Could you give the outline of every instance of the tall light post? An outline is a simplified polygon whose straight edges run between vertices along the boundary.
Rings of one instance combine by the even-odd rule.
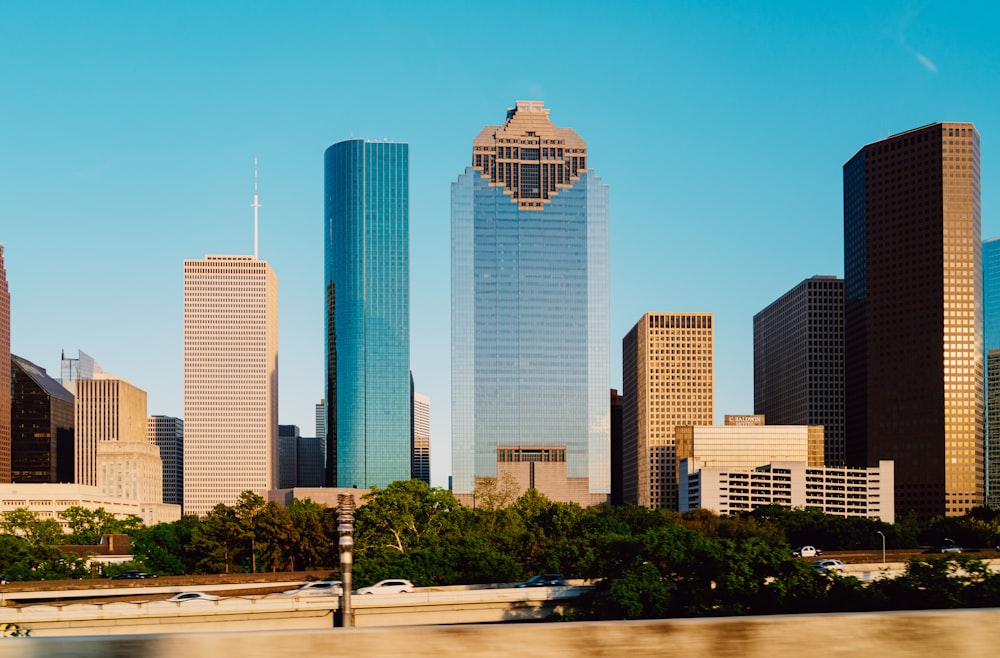
[[[886,539],[884,534],[881,530],[876,532],[881,536],[882,540],[882,560],[884,566],[886,563]]]
[[[338,525],[337,530],[339,537],[338,542],[340,553],[342,580],[342,591],[341,618],[343,627],[353,627],[354,623],[351,602],[353,551],[354,510],[355,505],[353,494],[338,494]]]

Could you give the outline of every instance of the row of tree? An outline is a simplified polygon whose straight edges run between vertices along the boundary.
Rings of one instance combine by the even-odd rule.
[[[582,618],[633,618],[1000,604],[1000,581],[978,561],[931,558],[911,564],[904,578],[868,584],[818,573],[805,561],[790,558],[790,546],[808,543],[832,549],[880,548],[882,533],[891,549],[939,543],[945,535],[969,546],[1000,544],[1000,515],[984,509],[958,519],[940,519],[922,528],[910,516],[893,525],[865,519],[844,519],[812,511],[770,507],[745,515],[721,517],[703,510],[682,514],[627,505],[586,508],[553,502],[531,489],[520,497],[505,490],[502,483],[485,483],[473,508],[460,505],[450,492],[415,481],[402,481],[370,492],[355,514],[355,584],[364,585],[386,578],[407,578],[419,586],[519,581],[537,573],[561,573],[567,578],[591,579],[597,584],[575,613]],[[93,544],[104,534],[126,532],[131,538],[137,563],[129,566],[165,575],[325,569],[335,578],[338,567],[336,510],[308,500],[292,502],[287,508],[246,491],[235,506],[219,505],[203,517],[185,516],[176,522],[144,527],[135,516],[122,521],[101,510],[71,509],[64,514],[71,532],[64,534],[54,520],[42,520],[22,509],[0,517],[0,573],[16,579],[88,576],[81,559],[58,550],[58,544]]]

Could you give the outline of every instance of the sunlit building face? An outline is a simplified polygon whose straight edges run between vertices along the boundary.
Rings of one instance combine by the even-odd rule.
[[[922,519],[938,515],[959,515],[983,503],[984,447],[982,264],[980,228],[980,156],[978,131],[970,123],[938,123],[897,135],[864,147],[844,167],[845,311],[845,389],[847,462],[854,465],[874,465],[880,459],[895,460],[896,511],[915,510]]]

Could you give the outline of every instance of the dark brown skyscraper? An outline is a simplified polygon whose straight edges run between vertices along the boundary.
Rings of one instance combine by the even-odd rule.
[[[10,341],[10,296],[7,283],[3,257],[3,246],[0,244],[0,482],[7,483],[11,482],[11,367]]]
[[[979,134],[971,123],[939,123],[896,135],[864,147],[844,167],[845,313],[845,389],[847,460],[850,465],[874,465],[881,459],[895,460],[895,506],[898,513],[914,509],[922,519],[937,515],[960,515],[983,502],[983,438],[984,424],[981,296],[980,171]]]

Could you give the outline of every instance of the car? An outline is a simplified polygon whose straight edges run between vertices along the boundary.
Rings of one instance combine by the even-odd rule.
[[[817,557],[823,554],[820,549],[807,545],[796,548],[792,551],[792,555],[796,557]]]
[[[356,593],[364,595],[396,593],[410,593],[414,591],[414,586],[410,581],[401,579],[390,579],[380,581],[370,586],[358,589]]]
[[[0,575],[0,585],[4,585],[9,584],[9,580],[3,575]]]
[[[168,601],[180,603],[190,601],[217,601],[221,598],[215,595],[195,591],[180,593],[166,600]]]
[[[298,588],[283,591],[282,595],[310,596],[317,595],[340,596],[343,592],[342,581],[312,581],[301,584]]]
[[[812,567],[821,573],[829,573],[834,572],[843,574],[845,570],[845,565],[841,560],[835,559],[823,559],[811,563]]]
[[[143,572],[136,570],[128,570],[116,575],[110,576],[110,580],[120,580],[143,579],[157,578],[157,575]]]
[[[532,587],[555,586],[565,586],[566,584],[563,578],[560,574],[544,574],[534,576],[526,581],[516,584],[516,587]]]
[[[953,544],[947,544],[937,548],[937,552],[942,554],[951,553],[955,554],[959,554],[963,553],[963,547]]]

